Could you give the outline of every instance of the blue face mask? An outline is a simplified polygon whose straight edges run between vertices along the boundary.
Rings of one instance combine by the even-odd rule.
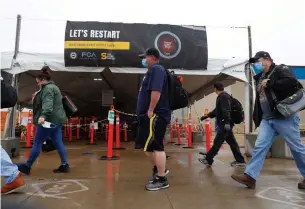
[[[256,73],[261,73],[263,71],[264,67],[262,64],[262,62],[258,62],[253,64],[253,69],[254,69]]]
[[[148,67],[148,65],[146,59],[144,59],[146,58],[142,59],[142,66],[146,68]]]

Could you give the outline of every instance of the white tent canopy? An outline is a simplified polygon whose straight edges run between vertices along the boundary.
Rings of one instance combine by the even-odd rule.
[[[133,111],[136,104],[137,94],[141,80],[141,75],[145,74],[146,69],[142,68],[123,68],[83,67],[65,67],[64,60],[64,55],[61,53],[56,54],[32,53],[19,52],[15,61],[13,58],[13,52],[3,52],[1,55],[1,69],[11,74],[21,74],[19,85],[19,101],[21,105],[26,106],[30,105],[32,93],[36,91],[36,86],[34,81],[35,75],[44,65],[48,65],[53,70],[52,77],[61,90],[71,97],[76,103],[79,108],[85,110],[82,114],[91,114],[101,109],[101,95],[103,90],[114,90],[116,99],[117,105],[126,111]],[[192,101],[197,100],[213,92],[213,84],[217,81],[222,81],[225,86],[231,85],[237,80],[247,82],[244,70],[247,61],[235,59],[230,60],[222,59],[208,59],[208,70],[191,70],[173,69],[176,74],[183,75],[185,88],[191,95]],[[101,77],[104,82],[92,82],[95,77]]]
[[[61,53],[55,54],[33,53],[29,53],[19,52],[16,60],[13,60],[13,52],[1,52],[1,63],[0,68],[12,74],[17,74],[31,70],[40,70],[44,65],[48,65],[51,69],[55,71],[76,72],[102,72],[104,68],[102,67],[65,67],[64,60],[64,55]],[[247,61],[243,59],[208,59],[208,67],[206,71],[205,69],[199,70],[189,70],[173,69],[177,74],[184,75],[216,75],[220,73],[224,73],[234,77],[237,76],[236,78],[241,80],[247,82],[244,71],[244,65]],[[125,73],[144,74],[147,70],[143,68],[110,68],[111,72],[116,73]],[[11,65],[13,62],[13,67],[11,70]]]

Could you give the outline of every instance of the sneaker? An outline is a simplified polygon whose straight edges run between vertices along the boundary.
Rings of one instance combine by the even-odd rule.
[[[235,161],[230,164],[232,167],[239,167],[243,168],[247,165],[246,164],[245,162],[239,162]]]
[[[147,186],[146,184],[146,190],[152,191],[156,191],[162,189],[168,188],[169,186],[168,182],[166,177],[164,177],[162,178],[157,176],[155,177],[153,182],[148,184]]]
[[[157,175],[157,170],[153,169],[153,174],[151,178],[149,179],[149,183],[152,183]],[[165,176],[167,176],[169,172],[169,171],[167,168],[165,171]]]
[[[53,170],[54,173],[69,173],[70,171],[70,167],[67,163],[66,165],[60,165],[60,167],[56,169]]]
[[[199,162],[209,167],[213,164],[211,163],[209,163],[207,159],[203,158],[199,158],[199,160],[198,158]]]
[[[23,163],[19,163],[21,164],[16,164],[18,168],[19,171],[24,174],[29,175],[30,175],[31,167],[30,168],[27,164]]]
[[[5,195],[8,194],[19,191],[21,189],[25,187],[25,183],[22,177],[22,175],[20,171],[18,175],[11,183],[7,184],[5,184],[1,189],[1,194]]]
[[[208,160],[206,155],[203,155],[203,157],[198,159],[198,161],[202,163],[204,165],[208,165],[206,166],[211,167],[214,161],[212,158],[212,160]]]

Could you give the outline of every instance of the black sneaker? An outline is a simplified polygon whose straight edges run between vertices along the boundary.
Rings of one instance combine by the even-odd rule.
[[[30,167],[24,163],[18,163],[20,164],[16,164],[18,168],[19,171],[24,174],[29,175],[30,175],[31,167]]]
[[[53,170],[54,173],[69,173],[70,171],[70,167],[67,163],[66,165],[62,165],[58,168]]]
[[[199,160],[198,158],[199,162],[209,167],[213,164],[209,162],[208,161],[206,158],[199,158]]]
[[[156,176],[153,182],[148,184],[147,186],[146,184],[146,190],[152,191],[156,191],[162,189],[168,188],[169,186],[168,182],[166,177],[160,177]]]
[[[239,167],[243,168],[247,165],[246,164],[245,162],[239,162],[235,161],[230,164],[232,167]]]
[[[153,170],[153,174],[151,178],[149,179],[149,183],[152,183],[156,177],[157,175],[157,170],[156,172],[154,168]],[[167,168],[165,171],[165,176],[167,176],[169,172],[169,171]]]

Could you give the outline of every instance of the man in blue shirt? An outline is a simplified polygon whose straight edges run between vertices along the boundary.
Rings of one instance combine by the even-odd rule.
[[[167,76],[165,68],[159,64],[159,59],[160,55],[158,50],[154,48],[150,48],[143,54],[139,56],[142,58],[142,66],[149,68],[142,82],[141,88],[138,97],[137,112],[139,123],[139,136],[145,138],[144,151],[148,152],[152,152],[153,174],[153,176],[146,187],[147,190],[154,191],[166,188],[170,187],[169,186],[166,176],[169,172],[166,168],[166,156],[164,149],[163,141],[167,126],[169,124],[171,117],[171,111],[169,101],[169,97]]]

